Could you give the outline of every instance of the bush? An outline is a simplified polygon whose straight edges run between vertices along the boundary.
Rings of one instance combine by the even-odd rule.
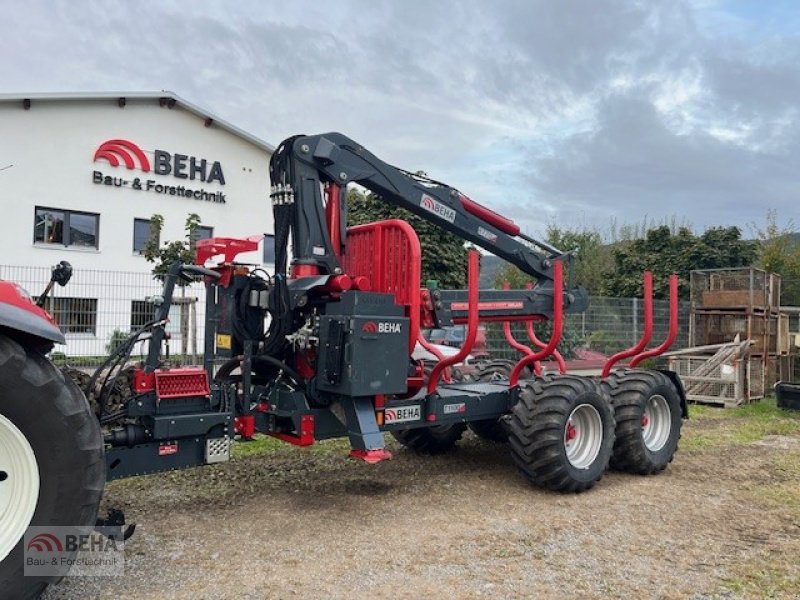
[[[121,347],[130,337],[130,333],[116,329],[111,333],[110,339],[105,348],[107,353],[111,354]]]
[[[58,365],[64,365],[67,361],[67,357],[65,353],[60,351],[55,351],[50,354],[50,358],[52,362]]]

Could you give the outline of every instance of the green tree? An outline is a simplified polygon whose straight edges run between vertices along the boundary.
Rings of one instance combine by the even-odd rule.
[[[759,227],[755,224],[750,224],[758,244],[758,257],[757,266],[771,273],[778,273],[781,277],[781,304],[796,306],[800,305],[800,246],[798,242],[795,224],[791,220],[784,225],[779,225],[777,213],[773,208],[767,211],[764,228]]]
[[[679,292],[682,299],[689,299],[689,272],[694,269],[730,268],[751,266],[757,258],[757,244],[741,239],[741,231],[736,227],[711,227],[698,237],[684,226],[673,233],[668,225],[648,229],[644,238],[618,244],[613,248],[614,266],[606,275],[603,290],[604,295],[619,297],[641,296],[641,278],[644,270],[651,270],[654,275],[654,298],[668,298],[668,275],[676,272],[680,278]]]
[[[612,247],[604,244],[602,235],[599,230],[586,228],[582,229],[570,229],[551,224],[547,226],[546,239],[547,243],[563,251],[573,253],[572,267],[572,273],[565,273],[568,282],[571,274],[576,284],[584,286],[591,294],[598,294],[602,289],[606,274],[613,266]],[[524,273],[516,267],[510,264],[506,264],[498,270],[495,279],[495,287],[500,289],[505,281],[509,282],[512,288],[522,288],[527,283],[533,281],[533,276]]]
[[[467,249],[463,239],[401,208],[389,204],[372,192],[366,195],[353,188],[348,194],[348,225],[355,225],[388,219],[401,219],[408,222],[416,232],[419,238],[422,250],[422,284],[429,279],[437,280],[442,288],[458,289],[466,286]]]
[[[572,275],[576,284],[585,287],[590,294],[596,294],[602,290],[607,273],[613,266],[613,258],[611,246],[604,244],[603,237],[599,230],[586,228],[582,229],[569,229],[550,224],[547,229],[546,240],[549,244],[564,251],[573,252]]]
[[[195,246],[197,239],[197,229],[201,222],[200,216],[191,212],[187,217],[185,224],[185,240],[166,241],[161,246],[159,242],[164,220],[161,214],[153,214],[150,219],[150,236],[143,247],[142,254],[148,262],[154,263],[153,274],[156,279],[163,281],[171,265],[176,262],[193,263],[195,258]],[[189,284],[185,281],[179,278],[176,284],[182,287]]]

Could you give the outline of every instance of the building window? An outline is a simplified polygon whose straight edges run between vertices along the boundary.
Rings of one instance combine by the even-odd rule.
[[[147,241],[149,240],[151,233],[151,221],[148,219],[142,219],[134,218],[133,239],[133,252],[137,254],[141,254]],[[157,247],[161,241],[158,236],[155,241]]]
[[[137,331],[154,318],[155,310],[154,304],[145,300],[131,300],[131,310],[130,331],[133,332]]]
[[[154,303],[150,300],[131,300],[130,332],[138,331],[146,324],[154,319],[156,307]],[[168,316],[169,322],[164,330],[173,335],[180,333],[180,306],[176,305],[171,305]]]
[[[213,237],[213,227],[207,226],[198,225],[195,230],[194,234],[196,240],[209,239]]]
[[[66,334],[73,333],[96,334],[97,308],[97,299],[58,297],[49,299],[49,308],[55,320],[62,332]]]
[[[99,216],[98,214],[40,207],[35,207],[34,243],[54,244],[77,247],[98,248]]]
[[[275,260],[275,236],[271,234],[265,234],[263,244],[263,264],[274,264]]]

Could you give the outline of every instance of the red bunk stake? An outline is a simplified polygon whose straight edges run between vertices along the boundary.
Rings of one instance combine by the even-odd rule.
[[[664,342],[656,348],[643,352],[632,359],[629,366],[632,368],[636,367],[642,360],[660,355],[667,351],[674,342],[678,333],[678,276],[675,274],[671,274],[669,280],[669,298],[670,302],[669,309],[669,327],[668,334]]]
[[[528,321],[526,324],[526,333],[533,344],[540,348],[544,348],[545,344],[539,340],[534,331],[533,326],[534,325],[532,321]],[[567,370],[565,360],[558,350],[553,350],[552,355],[556,360],[560,374],[565,374]]]
[[[479,269],[479,257],[476,251],[470,250],[468,260],[468,318],[466,340],[458,352],[450,357],[439,361],[433,368],[428,382],[427,389],[429,395],[435,393],[438,385],[438,381],[444,369],[463,361],[469,355],[476,339],[479,319],[478,310],[479,291],[478,287]]]
[[[651,271],[645,271],[643,275],[644,301],[644,329],[641,337],[637,344],[632,347],[613,355],[606,362],[603,368],[601,376],[604,378],[609,375],[614,364],[625,358],[629,358],[638,354],[644,349],[652,337],[653,321],[653,277]]]
[[[505,338],[511,347],[517,350],[527,356],[533,354],[533,350],[517,341],[513,336],[510,326],[510,321],[503,321],[503,330]],[[541,366],[538,361],[534,363],[534,372],[537,376],[541,376]],[[503,290],[510,290],[510,283],[506,280],[503,284]],[[528,323],[532,326],[532,322]]]
[[[563,329],[563,265],[559,260],[553,264],[554,269],[553,288],[553,332],[550,340],[544,348],[538,352],[522,358],[515,366],[511,373],[509,380],[509,385],[513,387],[517,385],[521,373],[525,366],[545,358],[551,354],[555,349],[561,337]]]
[[[418,341],[423,348],[435,356],[438,361],[444,360],[444,356],[442,352],[433,344],[427,341],[423,336],[420,330],[418,337]],[[449,372],[449,370],[445,370],[442,375],[442,379],[447,383],[451,383],[451,378]]]
[[[538,348],[543,348],[547,345],[538,339],[533,328],[534,322],[529,320],[526,324],[526,332],[530,341]],[[558,350],[554,350],[552,354],[556,360],[558,365],[560,374],[565,374],[567,370],[565,361]],[[533,285],[531,282],[527,282],[524,287],[529,290],[533,289]]]
[[[503,323],[503,330],[505,338],[511,347],[527,356],[534,354],[533,350],[515,340],[511,331],[510,322],[505,320]],[[534,364],[534,371],[537,376],[541,376],[541,365],[537,360]]]

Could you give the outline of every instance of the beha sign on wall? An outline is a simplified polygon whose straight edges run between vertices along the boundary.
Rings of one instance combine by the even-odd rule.
[[[152,166],[146,154],[132,141],[121,139],[111,139],[99,145],[94,155],[93,162],[106,161],[112,167],[123,165],[129,170],[135,170],[160,176],[172,176],[173,178],[225,185],[225,178],[220,162],[177,153],[156,149],[154,153]],[[209,191],[201,188],[163,183],[162,179],[157,180],[140,177],[126,178],[108,175],[98,170],[93,170],[92,180],[94,184],[116,187],[128,187],[134,190],[174,196],[178,196],[216,203],[226,204],[225,194],[218,191]]]

